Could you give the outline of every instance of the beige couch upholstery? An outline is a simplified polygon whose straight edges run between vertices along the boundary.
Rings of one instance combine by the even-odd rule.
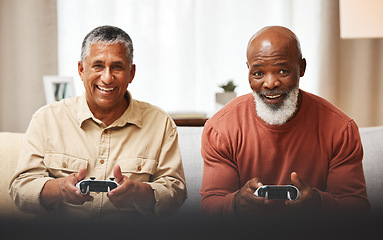
[[[200,197],[199,190],[201,186],[203,163],[200,153],[202,127],[179,127],[179,140],[186,178],[188,191],[188,198],[180,210],[178,214],[181,215],[191,212],[194,214],[199,212]],[[365,154],[364,161],[364,166],[368,195],[370,199],[372,212],[383,211],[383,125],[382,127],[362,128],[360,131]],[[8,133],[2,132],[0,135],[0,172],[0,218],[29,219],[34,216],[23,213],[16,208],[8,193],[8,188],[10,179],[17,164],[23,134],[17,133]]]
[[[24,134],[16,133],[0,132],[0,191],[0,218],[3,219],[29,219],[33,217],[33,215],[24,213],[19,210],[15,205],[10,196],[8,192],[9,183],[13,173],[15,170],[20,153],[21,145]]]

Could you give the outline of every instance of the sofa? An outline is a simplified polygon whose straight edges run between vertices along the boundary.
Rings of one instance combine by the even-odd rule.
[[[203,161],[200,153],[201,141],[200,143],[203,127],[178,127],[179,141],[184,168],[188,192],[188,198],[177,214],[180,216],[191,213],[198,214],[201,197],[199,193],[201,186],[203,166]],[[363,168],[364,167],[368,195],[371,203],[371,213],[377,213],[382,212],[383,208],[383,125],[378,127],[361,128],[360,131],[364,152]],[[0,157],[0,219],[7,219],[9,218],[25,220],[32,219],[33,215],[24,213],[18,210],[11,199],[8,193],[9,182],[17,164],[22,141],[24,134],[18,133],[0,132],[0,139],[1,144]]]

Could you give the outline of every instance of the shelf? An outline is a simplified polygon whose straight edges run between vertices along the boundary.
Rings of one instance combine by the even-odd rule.
[[[204,126],[205,122],[209,119],[207,118],[173,118],[173,119],[177,126]]]

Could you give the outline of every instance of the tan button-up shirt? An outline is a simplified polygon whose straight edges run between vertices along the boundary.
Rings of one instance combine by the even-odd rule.
[[[182,204],[186,197],[185,178],[180,153],[176,126],[166,113],[152,105],[132,99],[130,93],[126,92],[131,102],[123,115],[108,127],[93,116],[86,102],[85,95],[44,106],[34,114],[26,134],[18,166],[10,184],[10,193],[17,206],[24,211],[37,213],[46,211],[40,203],[40,194],[45,183],[52,178],[64,177],[78,171],[82,166],[87,169],[87,179],[94,177],[98,180],[106,180],[113,176],[113,167],[118,164],[121,168],[122,173],[132,179],[149,184],[154,191],[156,202],[153,214],[159,215],[177,210]],[[139,212],[146,214],[150,213],[137,206],[133,209],[117,209],[109,200],[105,193],[91,193],[95,200],[80,206],[74,205],[63,202],[56,209],[68,213],[79,213],[93,219],[109,215],[132,214]]]

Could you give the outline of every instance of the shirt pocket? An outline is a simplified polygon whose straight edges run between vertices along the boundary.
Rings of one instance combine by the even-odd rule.
[[[65,177],[73,173],[77,172],[83,167],[87,169],[88,165],[88,161],[86,160],[64,154],[58,153],[46,153],[43,161],[49,171],[51,176],[56,177]]]
[[[143,182],[147,182],[149,181],[151,176],[155,173],[157,166],[158,165],[156,160],[136,157],[137,158],[133,158],[121,159],[117,160],[117,164],[120,166],[122,174],[125,175],[131,179]]]

